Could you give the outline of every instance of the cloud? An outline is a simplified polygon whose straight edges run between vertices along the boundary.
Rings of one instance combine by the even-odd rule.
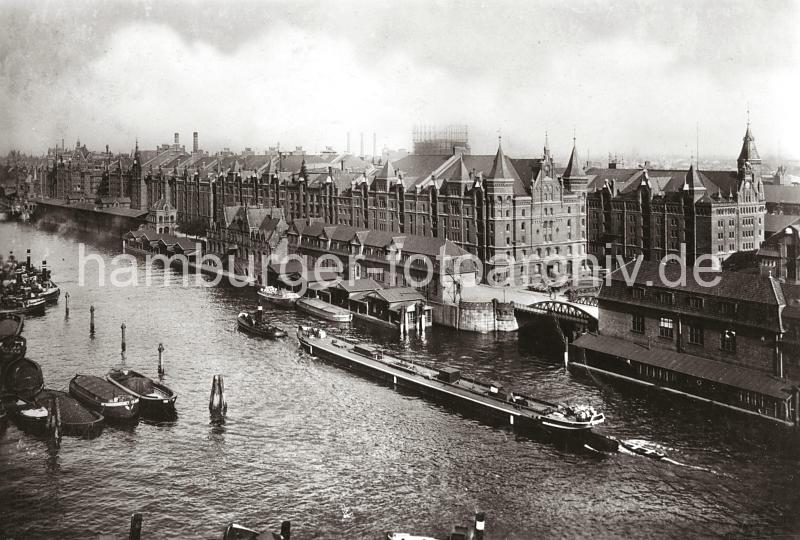
[[[129,150],[137,136],[147,148],[171,140],[171,133],[200,131],[201,145],[209,149],[302,145],[312,151],[330,144],[342,149],[348,131],[357,150],[359,133],[364,132],[368,153],[376,131],[379,145],[408,146],[413,124],[468,123],[474,149],[493,153],[499,129],[508,152],[527,155],[538,153],[547,129],[555,153],[566,158],[575,128],[581,149],[590,148],[593,157],[609,152],[641,152],[651,156],[693,153],[696,123],[700,123],[701,153],[736,157],[744,128],[745,106],[749,101],[761,153],[775,152],[778,139],[784,152],[800,153],[796,92],[800,59],[796,4],[623,2],[529,3],[338,3],[332,6],[313,3],[101,3],[89,2],[12,4],[4,23],[8,31],[0,39],[0,153],[12,147],[38,152],[66,137],[70,143],[78,136],[91,147]]]

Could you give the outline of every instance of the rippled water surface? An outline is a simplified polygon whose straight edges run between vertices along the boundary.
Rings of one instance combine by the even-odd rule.
[[[702,406],[565,372],[554,354],[546,352],[547,324],[511,335],[473,335],[435,328],[424,338],[402,343],[393,333],[354,324],[346,332],[381,343],[401,355],[453,366],[540,397],[588,402],[604,410],[608,419],[607,432],[626,439],[641,439],[664,448],[673,463],[624,454],[603,454],[549,440],[519,436],[507,429],[490,426],[319,362],[300,352],[294,336],[277,343],[253,338],[236,331],[236,313],[257,305],[253,289],[164,285],[162,271],[146,286],[142,267],[135,287],[108,287],[111,268],[105,271],[106,286],[99,286],[97,262],[88,265],[85,286],[78,286],[78,243],[107,262],[119,249],[80,236],[60,236],[21,225],[0,223],[0,250],[21,255],[30,247],[36,263],[45,257],[63,291],[70,293],[70,316],[66,320],[64,298],[44,316],[27,320],[28,357],[42,363],[47,387],[64,389],[75,372],[101,375],[120,362],[120,324],[127,324],[126,365],[154,376],[159,342],[165,343],[166,383],[179,393],[177,422],[165,426],[140,423],[132,429],[108,428],[95,440],[65,438],[57,452],[11,425],[0,438],[0,538],[88,538],[104,533],[126,539],[130,513],[144,513],[144,538],[219,538],[224,523],[235,520],[257,528],[277,530],[282,519],[292,520],[294,538],[379,538],[384,530],[406,530],[446,536],[452,525],[470,522],[476,509],[487,513],[488,538],[757,535],[800,533],[798,470],[800,459],[784,429],[761,425]],[[224,374],[229,411],[224,426],[209,423],[208,398],[213,374]],[[304,320],[293,311],[267,310],[267,316],[288,330]],[[96,335],[89,337],[89,306],[96,307]]]

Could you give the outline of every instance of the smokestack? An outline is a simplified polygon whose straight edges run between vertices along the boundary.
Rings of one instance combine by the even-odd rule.
[[[350,133],[348,130],[347,135],[347,145],[346,149],[347,153],[350,153],[351,151],[351,144]]]
[[[364,154],[364,135],[362,131],[360,134],[360,156],[363,160]]]
[[[179,134],[180,133],[176,132],[174,134],[174,144],[177,145],[179,144]]]
[[[377,144],[377,137],[376,132],[373,132],[373,145],[372,160],[374,164],[376,154]]]
[[[199,151],[199,147],[198,132],[194,131],[196,132],[193,132],[193,152],[196,153]]]

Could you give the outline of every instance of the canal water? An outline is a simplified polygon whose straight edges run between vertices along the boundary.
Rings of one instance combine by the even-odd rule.
[[[127,324],[126,365],[155,376],[159,342],[165,345],[166,383],[179,393],[177,422],[160,426],[143,422],[130,429],[108,428],[95,440],[65,437],[59,450],[10,426],[0,438],[0,538],[91,538],[103,534],[126,539],[130,514],[143,512],[145,538],[220,538],[223,525],[233,520],[264,530],[277,530],[281,520],[292,520],[294,538],[379,538],[384,530],[399,530],[445,536],[452,525],[470,523],[476,510],[487,513],[487,538],[738,536],[800,533],[799,458],[785,430],[722,413],[715,409],[576,374],[565,373],[547,324],[508,335],[475,335],[434,328],[424,338],[403,342],[391,333],[355,324],[345,331],[358,338],[374,340],[406,357],[452,366],[518,390],[551,399],[592,404],[607,414],[607,432],[623,439],[640,439],[667,452],[670,462],[621,453],[605,454],[551,440],[518,435],[509,429],[491,426],[319,362],[300,351],[295,336],[277,342],[255,339],[236,331],[237,312],[256,307],[255,292],[250,288],[180,286],[177,277],[165,286],[163,271],[154,272],[148,286],[140,262],[137,286],[113,287],[108,284],[113,265],[100,272],[95,261],[87,266],[84,286],[79,286],[78,244],[108,264],[120,247],[101,244],[90,237],[56,235],[25,225],[0,223],[0,253],[22,256],[29,247],[36,262],[46,259],[63,291],[69,293],[70,316],[65,319],[64,298],[44,316],[27,320],[28,357],[41,363],[48,388],[65,389],[75,373],[103,374],[120,362],[120,324]],[[213,374],[224,374],[229,411],[224,426],[209,423],[208,400]],[[293,311],[267,310],[267,317],[288,330],[307,320]],[[96,334],[89,336],[89,307],[96,308]]]

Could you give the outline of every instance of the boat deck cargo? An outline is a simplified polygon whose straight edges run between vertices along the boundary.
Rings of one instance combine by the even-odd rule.
[[[37,404],[46,408],[51,416],[55,414],[57,401],[60,415],[62,434],[86,437],[93,437],[101,434],[104,424],[104,417],[99,413],[88,409],[67,393],[57,390],[45,389],[37,395],[35,399]]]
[[[140,400],[117,386],[97,376],[76,374],[70,382],[69,389],[70,394],[80,401],[90,409],[98,412],[104,416],[107,421],[132,421],[139,417]]]
[[[347,340],[328,337],[324,331],[301,326],[298,330],[298,338],[305,351],[331,361],[337,365],[447,402],[453,405],[464,406],[508,420],[509,424],[522,428],[544,428],[556,431],[588,431],[605,421],[604,415],[591,407],[562,405],[511,392],[507,392],[497,383],[488,384],[463,377],[459,370],[452,368],[436,369],[384,354],[380,348]]]
[[[112,370],[106,377],[109,382],[125,392],[139,399],[141,415],[151,418],[167,418],[175,415],[175,403],[178,395],[165,385],[154,381],[150,378],[130,369]]]

